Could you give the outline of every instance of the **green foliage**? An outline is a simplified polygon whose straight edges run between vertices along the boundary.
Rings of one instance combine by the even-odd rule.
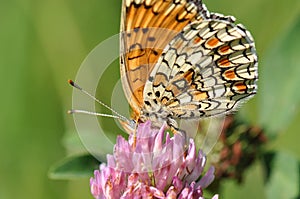
[[[269,136],[274,136],[278,131],[286,128],[298,112],[300,100],[300,94],[299,90],[300,80],[299,76],[300,72],[300,55],[299,57],[300,47],[299,37],[300,31],[300,17],[298,17],[294,24],[290,28],[290,30],[280,37],[270,47],[270,49],[262,60],[262,67],[260,75],[261,77],[259,95],[258,93],[259,105],[259,120],[262,126],[266,128]]]
[[[95,169],[99,169],[100,162],[91,155],[88,154],[84,154],[84,155],[69,157],[66,158],[57,163],[53,166],[52,167],[49,172],[49,177],[52,179],[71,179],[80,178],[84,177],[87,178],[92,176]]]
[[[269,173],[266,184],[266,194],[268,199],[294,198],[298,197],[300,184],[299,167],[300,165],[298,160],[293,156],[287,153],[283,152],[278,152],[270,155],[266,156],[267,160],[268,171]]]

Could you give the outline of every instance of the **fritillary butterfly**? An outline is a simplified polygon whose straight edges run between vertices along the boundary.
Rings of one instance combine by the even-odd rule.
[[[121,75],[123,87],[128,101],[133,110],[133,119],[137,122],[153,121],[158,125],[165,121],[172,127],[177,128],[176,119],[191,119],[222,115],[231,112],[242,102],[256,94],[258,77],[257,66],[257,57],[254,42],[250,33],[240,24],[235,24],[234,17],[209,12],[201,0],[123,0],[121,24]]]

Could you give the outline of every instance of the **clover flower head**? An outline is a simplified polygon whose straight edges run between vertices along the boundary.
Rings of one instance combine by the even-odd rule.
[[[118,135],[113,155],[107,155],[107,164],[101,164],[99,170],[94,170],[94,177],[90,179],[91,192],[95,199],[114,198],[128,199],[135,198],[154,198],[163,199],[167,198],[192,199],[196,198],[203,199],[203,189],[207,187],[214,179],[214,167],[210,167],[206,173],[202,175],[206,161],[206,158],[202,151],[197,152],[193,139],[190,139],[187,147],[185,137],[178,133],[171,137],[170,134],[165,132],[166,128],[166,123],[160,129],[152,128],[150,120],[146,122],[138,125],[136,136],[130,135],[128,142],[122,137]],[[217,199],[219,195],[215,195],[212,199]]]

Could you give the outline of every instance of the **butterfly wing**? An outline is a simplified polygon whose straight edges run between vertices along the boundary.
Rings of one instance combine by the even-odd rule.
[[[144,103],[143,96],[144,86],[155,64],[161,55],[164,48],[185,26],[195,20],[200,20],[207,13],[200,0],[189,1],[185,0],[123,0],[121,23],[121,31],[120,46],[121,78],[123,87],[126,97],[132,108],[134,113],[134,118],[139,116],[140,111]]]
[[[256,93],[257,86],[256,83],[258,77],[257,70],[257,57],[252,37],[248,31],[241,25],[235,25],[232,21],[217,14],[212,14],[206,20],[196,21],[188,25],[168,44],[151,73],[144,90],[145,102],[145,112],[158,112],[162,106],[171,113],[171,117],[178,118],[192,118],[213,116],[223,114],[231,111],[235,109],[239,103],[252,96]]]

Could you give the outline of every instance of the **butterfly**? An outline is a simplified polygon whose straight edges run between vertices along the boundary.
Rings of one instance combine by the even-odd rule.
[[[253,39],[250,33],[240,24],[235,24],[234,17],[209,12],[201,0],[123,0],[122,9],[120,47],[121,54],[120,58],[121,78],[125,95],[133,111],[132,118],[136,123],[144,122],[150,119],[154,125],[160,126],[165,120],[171,127],[178,128],[177,119],[195,119],[221,115],[224,115],[236,109],[240,104],[253,96],[257,90],[258,71],[257,64],[257,56]]]

